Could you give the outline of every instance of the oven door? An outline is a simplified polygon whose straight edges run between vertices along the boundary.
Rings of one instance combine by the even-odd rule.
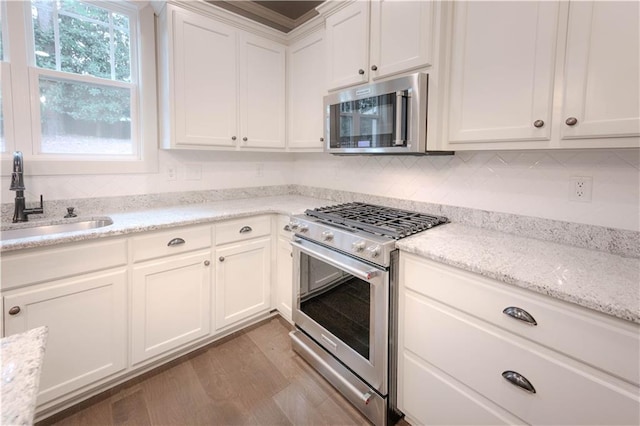
[[[383,395],[387,394],[387,381],[389,309],[389,271],[301,238],[295,238],[293,242],[295,296],[293,318],[297,326],[371,386]]]

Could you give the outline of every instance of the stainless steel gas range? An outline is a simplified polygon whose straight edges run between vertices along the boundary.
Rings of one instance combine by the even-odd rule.
[[[447,218],[363,203],[348,203],[305,211],[304,215],[293,216],[290,226],[295,233],[293,241],[295,299],[293,317],[296,327],[291,333],[293,348],[328,380],[374,424],[383,425],[393,422],[398,415],[396,408],[396,369],[397,293],[398,251],[394,248],[396,240],[448,222]]]

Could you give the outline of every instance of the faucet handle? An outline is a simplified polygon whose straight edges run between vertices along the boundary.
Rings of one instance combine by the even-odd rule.
[[[63,217],[66,218],[70,218],[77,217],[77,213],[76,215],[74,212],[75,207],[67,207],[67,214]]]

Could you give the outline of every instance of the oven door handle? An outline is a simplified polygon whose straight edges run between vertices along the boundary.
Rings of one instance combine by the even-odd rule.
[[[301,244],[302,240],[300,241],[293,240],[291,243],[295,248],[308,255],[323,261],[328,264],[345,271],[361,279],[368,281],[377,276],[382,272],[381,270],[369,267],[363,263],[363,267],[359,268],[352,265],[348,265],[337,260],[333,257],[323,253],[320,251],[329,251],[329,250],[321,248],[317,250],[313,250],[306,247]]]

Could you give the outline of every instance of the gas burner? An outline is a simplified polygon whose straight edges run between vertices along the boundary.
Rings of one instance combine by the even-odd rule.
[[[363,231],[397,240],[448,222],[446,217],[430,215],[404,210],[357,202],[305,210],[305,214],[329,224],[335,224]]]

